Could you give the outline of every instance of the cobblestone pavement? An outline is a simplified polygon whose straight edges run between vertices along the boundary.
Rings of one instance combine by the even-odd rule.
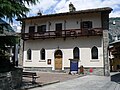
[[[92,75],[88,75],[83,77],[76,78],[71,80],[69,80],[62,82],[58,83],[45,86],[41,87],[34,88],[32,89],[28,89],[31,90],[49,90],[47,89],[52,90],[120,90],[120,73],[112,73],[111,77],[99,76]]]
[[[38,72],[37,75],[41,77],[37,79],[37,82],[44,83],[50,82],[58,80],[61,82],[69,80],[74,79],[79,77],[79,75],[75,74],[77,75],[72,75],[65,73],[58,73],[44,72]]]
[[[38,77],[40,77],[36,79],[37,84],[32,84],[31,80],[32,82],[32,78],[23,77],[23,83],[22,88],[27,88],[27,89],[35,87],[47,85],[55,83],[62,82],[69,80],[71,80],[82,76],[84,75],[77,75],[79,74],[73,75],[66,73],[51,72],[36,72]]]

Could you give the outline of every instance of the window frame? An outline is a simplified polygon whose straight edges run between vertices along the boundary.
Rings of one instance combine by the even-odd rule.
[[[40,33],[45,33],[46,31],[46,25],[39,25],[41,26],[37,26],[37,32]]]
[[[77,47],[76,46],[73,50],[73,59],[80,59],[80,49]],[[77,51],[78,52],[76,52],[76,51]],[[77,56],[76,54],[77,53]]]
[[[95,46],[94,45],[91,49],[91,59],[93,60],[97,59],[98,60],[99,59],[98,54],[98,48]]]
[[[81,28],[86,29],[92,28],[93,26],[93,25],[92,21],[82,21],[81,24]]]
[[[46,55],[45,50],[43,47],[40,51],[40,60],[45,60],[45,55],[46,57],[45,53]]]
[[[32,58],[32,51],[33,50],[29,49],[27,51],[27,60],[31,60]]]
[[[34,33],[35,31],[35,26],[29,26],[29,33]]]

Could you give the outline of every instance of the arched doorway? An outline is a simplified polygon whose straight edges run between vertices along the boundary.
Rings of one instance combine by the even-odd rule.
[[[55,59],[55,70],[62,70],[62,51],[60,50],[56,50],[54,55]]]

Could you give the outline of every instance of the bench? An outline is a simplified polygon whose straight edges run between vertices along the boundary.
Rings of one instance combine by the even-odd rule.
[[[23,72],[22,76],[25,77],[32,78],[32,83],[35,84],[36,82],[36,78],[39,78],[36,73],[37,72]]]

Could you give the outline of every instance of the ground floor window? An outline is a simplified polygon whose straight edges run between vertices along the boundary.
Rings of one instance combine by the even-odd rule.
[[[95,45],[94,47],[92,47],[91,51],[91,55],[92,59],[98,59],[98,49]]]
[[[41,60],[45,60],[45,49],[43,47],[40,52]]]
[[[76,46],[73,50],[73,58],[75,59],[79,59],[79,48],[77,47]]]
[[[31,49],[28,49],[27,52],[27,59],[30,60],[31,60]]]

